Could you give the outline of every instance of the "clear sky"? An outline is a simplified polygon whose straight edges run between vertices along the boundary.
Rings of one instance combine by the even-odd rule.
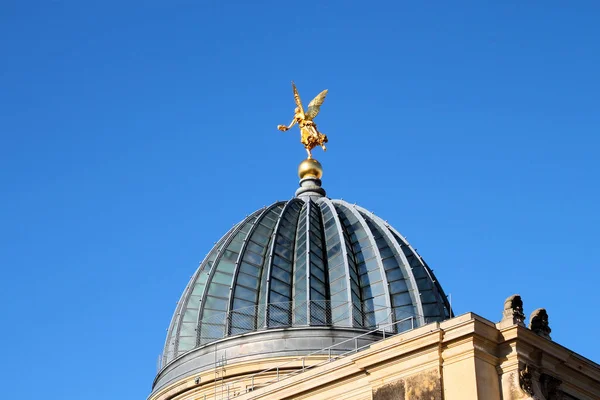
[[[297,3],[282,1],[34,1],[0,0],[0,260],[3,276],[0,293],[3,395],[11,399],[144,399],[149,393],[167,328],[179,296],[204,255],[231,226],[261,206],[292,197],[297,185],[296,166],[305,156],[297,130],[282,134],[275,126],[290,122],[294,110],[290,81],[295,80],[306,103],[324,87],[330,91],[317,122],[330,139],[327,152],[313,151],[324,167],[323,185],[329,196],[355,202],[375,212],[403,233],[435,271],[458,314],[471,311],[498,322],[506,296],[521,293],[527,315],[540,306],[548,309],[553,340],[600,363],[598,304],[600,199],[599,183],[600,4],[596,1],[320,1]]]

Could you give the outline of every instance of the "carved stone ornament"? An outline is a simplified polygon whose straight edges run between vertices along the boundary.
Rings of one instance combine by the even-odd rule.
[[[514,324],[524,325],[525,316],[523,310],[523,303],[520,295],[514,294],[506,299],[504,303],[504,308],[503,313],[502,322],[508,322]]]
[[[568,396],[565,396],[561,388],[562,381],[547,374],[543,373],[529,365],[523,364],[519,369],[519,386],[525,395],[534,400],[566,400],[572,398]]]
[[[529,329],[538,335],[543,337],[549,340],[551,340],[550,334],[551,330],[549,326],[548,315],[544,308],[539,308],[532,312],[530,319]]]
[[[534,395],[532,374],[527,365],[525,365],[519,369],[519,384],[522,390],[529,395],[532,396]]]
[[[563,392],[559,389],[562,382],[558,379],[546,374],[542,374],[540,377],[540,387],[542,394],[546,400],[564,400]]]

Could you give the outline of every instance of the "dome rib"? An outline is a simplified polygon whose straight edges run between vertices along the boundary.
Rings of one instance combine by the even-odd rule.
[[[351,233],[346,226],[345,222],[347,219],[344,213],[341,213],[332,202],[336,214],[338,218],[340,230],[342,231],[344,240],[344,247],[346,248],[348,264],[349,268],[350,292],[352,308],[351,312],[352,316],[352,326],[359,327],[364,326],[364,320],[363,299],[361,285],[359,279],[359,275],[356,256],[352,244]]]
[[[299,263],[299,267],[294,275],[295,278],[293,288],[294,288],[293,297],[296,323],[302,325],[308,324],[310,317],[308,302],[310,301],[310,200],[306,201],[301,213],[299,227],[296,245],[296,257]]]
[[[333,325],[337,325],[353,326],[352,312],[347,312],[346,308],[351,307],[352,303],[350,270],[348,250],[345,244],[344,234],[340,220],[333,204],[329,199],[323,198],[320,203],[321,212],[323,216],[324,237],[326,249],[331,249],[331,253],[327,259],[328,271],[328,277],[330,288],[330,296],[333,320]],[[341,319],[334,317],[341,314]],[[331,234],[326,233],[331,230]]]
[[[419,319],[419,323],[424,324],[423,308],[419,296],[420,296],[416,281],[413,274],[408,271],[409,263],[404,253],[386,225],[380,218],[373,215],[369,216],[369,212],[365,209],[357,206],[357,208],[368,222],[369,220],[377,226],[379,231],[386,239],[387,243],[393,247],[395,251],[393,255],[395,258],[404,280],[409,282],[408,292],[410,296],[412,305],[416,305],[417,317]],[[388,278],[388,286],[396,280],[390,278],[386,270],[386,278]],[[399,320],[405,317],[396,313],[396,320]],[[391,297],[402,293],[400,292],[397,293],[391,289],[395,293],[390,293]],[[394,304],[394,310],[401,305]]]
[[[362,216],[355,208],[346,206],[342,202],[333,200],[332,202],[348,212],[357,221],[351,225],[357,235],[356,224],[359,224],[368,241],[368,246],[362,246],[354,252],[358,262],[359,280],[363,294],[363,309],[365,316],[365,320],[369,319],[369,322],[365,321],[365,325],[375,325],[384,321],[389,321],[389,311],[392,310],[388,285],[385,281],[386,276],[380,252],[374,237],[365,220]],[[381,282],[382,292],[373,291],[373,286]],[[385,304],[377,304],[381,299]],[[369,264],[373,265],[373,260],[376,267],[370,267]],[[364,263],[364,270],[361,272],[361,267]],[[386,308],[381,309],[382,305]],[[374,300],[379,297],[380,300]],[[361,239],[356,242],[360,243]]]

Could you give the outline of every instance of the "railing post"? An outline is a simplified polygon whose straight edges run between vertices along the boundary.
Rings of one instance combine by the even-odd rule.
[[[358,341],[355,337],[354,341],[355,343],[355,352],[359,351],[358,350]]]
[[[251,387],[253,392],[254,388],[254,376],[252,376]]]
[[[411,329],[414,329],[414,317],[411,317]]]
[[[385,335],[386,331],[384,327],[383,332],[383,337],[384,341],[386,337]]]

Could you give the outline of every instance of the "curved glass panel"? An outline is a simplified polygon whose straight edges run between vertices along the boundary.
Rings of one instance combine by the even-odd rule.
[[[225,235],[218,242],[209,253],[198,269],[187,289],[187,293],[184,294],[180,309],[174,318],[174,322],[171,331],[171,345],[174,351],[167,356],[168,360],[195,347],[197,332],[196,330],[201,299],[206,286],[206,282],[211,271],[215,260],[222,251],[233,233],[238,231],[243,222],[237,224]],[[260,211],[260,210],[247,217],[250,219],[254,218]]]
[[[414,276],[419,292],[422,305],[425,322],[441,321],[443,319],[441,311],[443,308],[439,307],[445,303],[437,296],[437,291],[429,275],[426,270],[424,265],[420,262],[419,258],[403,240],[392,230],[390,231],[398,242],[408,262]]]
[[[309,278],[310,292],[309,290],[310,308],[310,325],[328,325],[331,313],[328,300],[329,296],[327,273],[326,258],[324,254],[323,242],[322,223],[320,209],[314,202],[310,201],[308,213],[309,217],[308,219],[309,227],[308,233],[310,238],[307,242],[308,246],[308,254],[309,258],[308,262],[310,274]]]
[[[411,284],[408,278],[403,271],[407,271],[406,266],[402,265],[402,260],[399,254],[396,254],[394,247],[387,235],[373,221],[369,216],[362,214],[373,234],[381,255],[391,300],[394,320],[399,321],[414,316],[418,315],[416,304],[417,299],[414,298],[414,291],[411,290]],[[411,325],[411,321],[406,321],[406,325],[397,327],[399,331],[410,329]]]
[[[300,212],[297,224],[294,257],[295,260],[292,273],[292,292],[294,316],[293,317],[293,324],[299,326],[308,324],[307,301],[308,301],[307,284],[307,265],[308,261],[307,240],[307,219],[308,205],[304,204]]]
[[[267,254],[274,230],[284,206],[283,202],[271,207],[265,214],[264,213],[250,231],[244,241],[242,248],[243,253],[239,258],[240,265],[236,276],[235,283],[232,287],[233,295],[233,301],[228,323],[228,334],[239,334],[252,331],[257,329],[257,325],[263,322],[258,320],[257,307],[252,307],[258,303],[260,283],[259,276],[266,275],[265,271],[268,263]]]
[[[374,249],[368,234],[362,223],[347,207],[337,204],[336,205],[341,222],[348,234],[349,242],[356,261],[356,270],[358,274],[357,278],[360,290],[360,300],[362,300],[362,322],[361,326],[368,327],[374,327],[378,322],[385,321],[389,312],[386,305],[387,303],[383,279],[377,259],[376,260],[377,253]]]
[[[198,345],[224,337],[226,321],[222,316],[227,309],[227,305],[229,301],[230,289],[233,283],[233,274],[237,260],[245,238],[248,233],[252,228],[257,220],[257,216],[253,216],[248,218],[241,228],[234,235],[232,239],[219,254],[212,268],[212,273],[209,277],[204,299],[200,312],[198,327],[199,333],[196,337],[196,345]]]

